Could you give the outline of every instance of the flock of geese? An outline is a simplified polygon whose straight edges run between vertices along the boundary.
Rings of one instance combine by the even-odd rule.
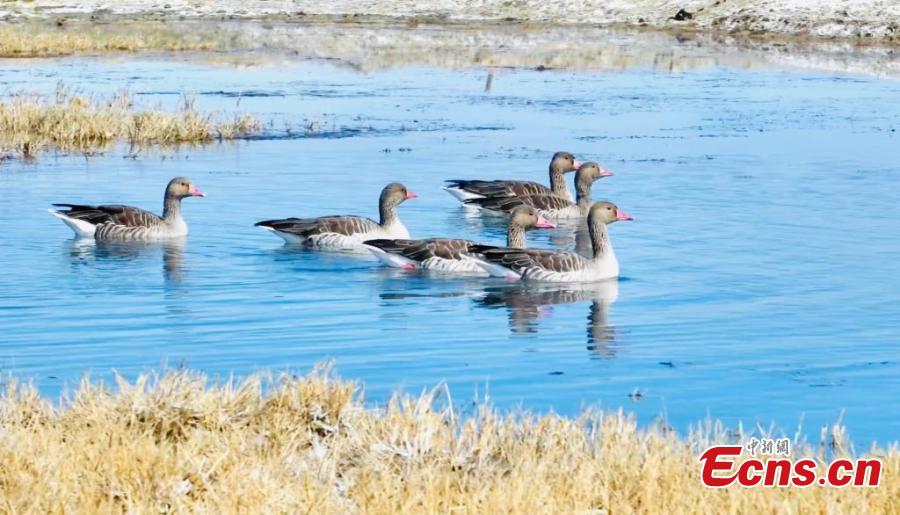
[[[557,152],[552,158],[549,169],[550,187],[533,181],[510,180],[448,180],[445,189],[464,204],[481,210],[508,215],[507,246],[484,245],[470,240],[445,238],[413,239],[397,213],[397,206],[417,196],[400,183],[389,183],[379,194],[379,221],[355,215],[276,219],[260,221],[256,225],[272,232],[291,244],[326,250],[368,250],[388,266],[410,270],[420,269],[539,282],[586,283],[606,280],[619,276],[619,266],[608,232],[608,226],[616,221],[633,220],[610,201],[592,202],[591,187],[596,180],[613,174],[593,162],[579,163],[570,152]],[[206,196],[186,178],[176,177],[167,184],[162,216],[135,207],[120,205],[55,204],[50,213],[61,220],[81,238],[91,238],[103,242],[156,242],[187,236],[188,228],[182,216],[182,199]],[[577,253],[550,249],[530,249],[526,247],[525,232],[532,229],[552,229],[560,219],[586,219],[593,253],[589,259]],[[575,172],[575,198],[566,185],[565,174]]]

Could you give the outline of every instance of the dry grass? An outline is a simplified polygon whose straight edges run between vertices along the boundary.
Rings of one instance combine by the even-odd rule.
[[[227,120],[219,120],[215,113],[201,113],[186,96],[181,107],[173,112],[158,110],[135,110],[129,94],[121,94],[107,100],[72,94],[62,86],[53,99],[31,94],[18,94],[0,102],[0,155],[4,152],[25,157],[34,157],[40,150],[48,147],[85,152],[101,150],[118,141],[125,141],[135,145],[205,142],[221,139],[232,139],[252,134],[260,129],[258,119],[248,115],[239,115]]]
[[[358,389],[320,369],[305,378],[285,378],[273,385],[258,377],[236,384],[210,385],[199,375],[179,372],[130,384],[120,379],[116,393],[87,381],[58,409],[28,387],[10,381],[0,404],[0,507],[11,513],[115,512],[386,513],[637,513],[856,513],[897,512],[900,495],[900,452],[895,448],[886,453],[882,485],[878,488],[774,488],[709,490],[699,486],[698,450],[714,440],[727,439],[722,431],[708,428],[683,440],[662,429],[638,429],[633,419],[619,413],[587,412],[578,419],[523,414],[502,416],[484,406],[462,417],[435,398],[440,389],[417,398],[399,397],[382,409],[365,408]]]
[[[57,26],[44,23],[0,24],[0,57],[46,57],[90,53],[161,51],[216,50],[230,47],[235,42],[232,35],[208,25],[199,26],[192,30],[177,30],[168,28],[162,23],[144,21],[136,23],[120,22],[107,25],[98,25],[82,22],[67,23],[60,19]]]

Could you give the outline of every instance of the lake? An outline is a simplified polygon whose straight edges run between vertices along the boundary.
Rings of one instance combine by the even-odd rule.
[[[369,402],[381,402],[397,390],[415,393],[446,380],[458,404],[488,398],[500,407],[575,414],[587,405],[634,411],[645,424],[661,418],[681,432],[708,417],[794,433],[799,428],[817,442],[819,429],[842,416],[857,447],[900,438],[900,292],[899,83],[895,80],[769,68],[748,70],[720,66],[674,73],[637,67],[616,72],[497,70],[487,91],[487,71],[408,66],[365,73],[323,61],[297,61],[269,67],[238,68],[161,56],[107,59],[89,58],[0,62],[2,91],[53,91],[59,81],[78,91],[108,95],[127,86],[140,106],[176,108],[183,92],[193,92],[198,109],[253,113],[267,123],[267,136],[248,141],[137,152],[119,146],[95,157],[45,153],[33,162],[0,162],[0,263],[0,371],[31,379],[49,397],[75,385],[84,372],[109,380],[113,369],[131,378],[144,371],[187,366],[221,378],[261,371],[301,373],[330,358],[341,377],[362,381]],[[601,164],[617,174],[594,185],[594,199],[610,199],[636,219],[610,227],[623,274],[617,285],[530,288],[500,280],[444,277],[386,269],[370,257],[292,249],[252,224],[266,218],[351,213],[377,217],[377,193],[388,182],[401,181],[420,196],[398,211],[414,237],[449,236],[501,243],[505,236],[503,220],[471,214],[440,188],[445,178],[524,178],[545,182],[550,155],[558,149]],[[186,175],[209,196],[185,201],[185,216],[192,232],[184,245],[98,245],[73,240],[71,230],[45,212],[52,202],[125,203],[160,211],[164,184],[175,175]],[[576,227],[528,233],[531,246],[574,248]]]

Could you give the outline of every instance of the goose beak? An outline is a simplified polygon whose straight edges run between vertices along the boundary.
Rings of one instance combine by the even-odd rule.
[[[616,219],[619,221],[633,221],[633,217],[620,210],[617,210],[617,214]]]
[[[189,191],[190,196],[201,197],[206,197],[205,193],[193,186],[192,185]]]
[[[573,165],[574,169],[576,170],[580,168],[581,167],[583,163],[577,160],[574,160]]]
[[[548,229],[553,229],[557,226],[554,223],[543,217],[539,217],[535,227],[539,228]]]
[[[614,175],[615,174],[611,171],[607,169],[601,167],[600,170],[600,177],[609,177]]]
[[[407,199],[413,199],[418,197],[419,196],[415,193],[411,191],[407,191],[406,198]]]

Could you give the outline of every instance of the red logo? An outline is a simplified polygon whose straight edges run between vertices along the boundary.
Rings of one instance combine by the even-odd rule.
[[[754,456],[758,441],[754,438],[748,446],[732,445],[723,445],[710,447],[699,457],[702,464],[701,480],[705,486],[719,488],[727,487],[736,483],[744,487],[786,487],[790,486],[803,487],[814,485],[840,487],[848,486],[861,487],[875,487],[880,484],[882,463],[879,459],[860,459],[853,461],[846,459],[837,459],[828,464],[820,477],[818,473],[819,462],[806,458],[794,461],[786,457],[776,457],[772,454],[764,460]],[[746,448],[752,456],[742,461],[738,459]],[[789,445],[786,451],[780,452],[784,456],[789,456]],[[763,439],[763,450],[767,447],[767,441]]]

